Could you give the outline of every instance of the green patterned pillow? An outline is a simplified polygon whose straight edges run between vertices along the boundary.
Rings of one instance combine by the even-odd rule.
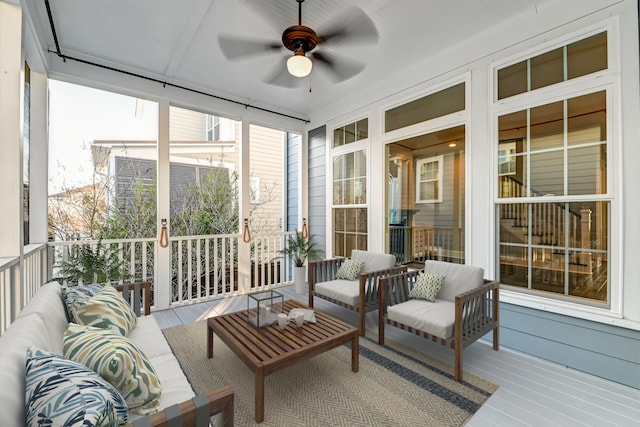
[[[116,289],[112,286],[107,285],[99,292],[95,295],[85,300],[77,300],[72,307],[73,316],[78,324],[97,327],[110,330],[123,336],[127,336],[130,331],[134,329],[137,323],[137,318],[130,306]]]
[[[158,411],[161,391],[161,384],[153,367],[142,351],[128,338],[109,330],[75,324],[71,323],[65,332],[63,340],[64,357],[83,364],[97,373],[116,388],[123,396],[128,406],[133,412],[145,415]]]
[[[65,285],[61,286],[61,292],[65,305],[65,309],[67,314],[67,318],[69,322],[77,323],[73,316],[72,307],[77,301],[86,300],[103,290],[104,285],[102,284],[93,283],[86,285],[73,285],[75,286]]]
[[[444,283],[445,275],[424,273],[420,273],[413,288],[411,290],[409,294],[410,298],[424,299],[429,301],[434,302]]]
[[[343,262],[339,268],[336,274],[336,278],[340,279],[351,280],[355,280],[359,275],[361,270],[364,265],[364,261],[349,259]]]

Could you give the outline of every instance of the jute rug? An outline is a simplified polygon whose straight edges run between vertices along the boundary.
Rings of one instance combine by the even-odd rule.
[[[452,374],[453,367],[415,351],[392,345],[379,346],[376,341],[361,336],[359,370],[358,374],[351,371],[351,350],[345,345],[265,377],[265,420],[260,426],[462,426],[496,389],[496,385],[466,372],[462,383],[455,382]],[[254,377],[249,368],[216,337],[214,343],[214,358],[206,358],[206,320],[163,330],[167,339],[195,391],[199,393],[229,384],[234,392],[235,426],[254,426]]]

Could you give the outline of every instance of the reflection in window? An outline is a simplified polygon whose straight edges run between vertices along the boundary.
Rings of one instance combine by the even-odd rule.
[[[437,260],[455,263],[465,263],[465,125],[451,128],[429,133],[398,141],[387,145],[387,232],[388,252],[396,257],[397,262],[422,269],[425,260]]]
[[[498,83],[498,100],[586,75],[592,73],[607,69],[608,65],[607,50],[607,33],[603,32],[587,38],[541,54],[501,69],[497,71]]]
[[[333,208],[334,256],[350,256],[352,249],[367,249],[367,197],[366,150],[360,150],[335,156],[333,160]]]
[[[465,109],[465,83],[461,83],[452,87],[436,92],[386,111],[384,116],[385,126],[385,133],[456,112],[461,111]]]
[[[443,159],[442,155],[437,157],[423,159],[418,161],[416,167],[417,172],[416,177],[416,203],[427,203],[442,202],[442,194],[441,190],[442,184],[442,165]]]
[[[501,283],[525,289],[541,291],[556,295],[577,297],[598,302],[608,302],[608,230],[609,202],[584,201],[580,202],[548,203],[514,203],[497,205],[500,223],[499,232],[499,247],[500,279]]]
[[[607,153],[606,128],[606,91],[602,91],[503,115],[498,118],[499,138],[497,154],[499,189],[500,198],[606,194],[606,157]]]
[[[341,127],[334,129],[333,147],[336,147],[362,140],[368,138],[368,118],[365,118],[356,122],[350,123]]]

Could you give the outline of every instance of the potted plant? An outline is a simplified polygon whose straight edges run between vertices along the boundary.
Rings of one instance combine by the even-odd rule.
[[[305,263],[307,260],[311,261],[320,257],[323,252],[316,248],[316,243],[311,241],[312,236],[304,237],[302,232],[296,230],[295,235],[289,236],[285,248],[278,251],[281,255],[281,258],[289,258],[293,264],[293,279],[296,293],[303,293],[306,280],[306,270]]]
[[[66,281],[70,284],[77,284],[104,283],[111,281],[119,281],[123,276],[123,261],[119,259],[117,253],[110,251],[109,248],[104,246],[100,239],[94,249],[90,244],[83,244],[73,249],[69,255],[68,259],[62,262],[60,267],[58,280]]]

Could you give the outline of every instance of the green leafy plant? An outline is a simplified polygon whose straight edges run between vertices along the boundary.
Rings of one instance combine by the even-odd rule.
[[[312,236],[305,238],[301,232],[297,230],[295,235],[289,236],[285,248],[278,251],[281,255],[280,259],[288,256],[297,267],[302,267],[307,259],[311,261],[319,258],[322,254],[322,252],[316,248],[316,243],[311,241]]]
[[[60,266],[60,277],[56,278],[75,284],[82,283],[86,284],[95,282],[100,283],[111,281],[118,281],[124,276],[123,267],[123,263],[115,252],[111,251],[100,242],[94,248],[89,244],[84,244],[73,249],[69,255],[68,259],[62,262]]]

